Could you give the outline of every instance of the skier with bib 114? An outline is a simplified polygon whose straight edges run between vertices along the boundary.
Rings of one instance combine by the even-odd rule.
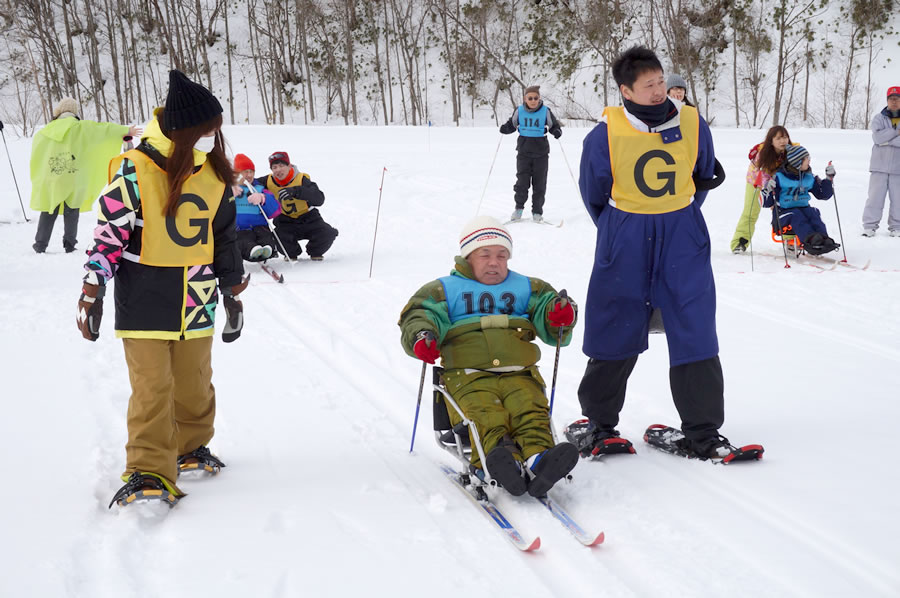
[[[543,221],[543,207],[545,199],[549,158],[549,142],[546,137],[547,131],[557,139],[562,135],[561,124],[548,107],[543,104],[538,85],[526,87],[524,95],[524,103],[516,108],[512,115],[500,128],[501,134],[510,134],[518,131],[519,135],[517,142],[516,181],[514,188],[515,209],[511,216],[511,222],[521,221],[530,186],[532,190],[532,216],[534,221],[539,222]]]

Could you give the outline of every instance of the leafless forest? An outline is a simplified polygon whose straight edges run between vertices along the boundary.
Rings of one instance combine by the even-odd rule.
[[[718,115],[742,126],[761,127],[776,123],[845,128],[866,127],[880,90],[873,89],[872,71],[882,52],[897,52],[893,0],[542,0],[0,0],[0,119],[25,136],[49,120],[54,101],[68,94],[80,100],[86,118],[127,123],[144,121],[165,96],[168,69],[177,67],[211,88],[224,103],[226,122],[385,124],[420,125],[430,121],[446,125],[505,119],[526,85],[540,82],[547,102],[562,119],[596,120],[605,104],[619,102],[609,67],[620,50],[639,43],[657,50],[668,72],[680,73],[689,84],[688,96],[712,121]]]

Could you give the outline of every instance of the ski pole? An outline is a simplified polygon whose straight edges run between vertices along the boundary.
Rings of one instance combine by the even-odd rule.
[[[276,240],[282,252],[284,260],[294,264],[295,260],[290,259],[275,229],[275,226],[266,214],[261,205],[257,205],[258,208],[266,221],[269,228]],[[258,192],[250,184],[244,181],[245,185],[251,194]]]
[[[552,416],[553,407],[554,403],[560,353],[563,334],[563,326],[559,326],[556,349],[553,374],[552,380],[550,401],[549,406],[549,415]],[[559,293],[561,304],[564,307],[568,302],[567,291],[563,288]]]
[[[557,141],[565,163],[569,172],[571,178],[573,182],[580,197],[580,189],[576,180],[573,173],[563,147],[562,143],[561,143],[557,137]]]
[[[501,134],[494,154],[492,160],[487,177],[476,211],[476,216],[480,210],[488,185],[490,178],[499,150],[503,137],[503,135]]]
[[[371,279],[373,270],[374,260],[375,246],[377,239],[377,233],[380,214],[380,209],[382,197],[383,184],[386,171],[386,167],[383,168],[379,192],[374,234],[370,260],[369,279]],[[424,375],[424,369],[423,371],[423,377]]]
[[[754,267],[753,244],[752,238],[755,231],[755,225],[752,220],[752,202],[748,214],[748,231],[750,234],[750,238],[748,241],[750,251],[751,265],[751,272],[755,271]],[[758,203],[760,203],[761,195],[761,189],[758,198],[756,198]],[[757,214],[757,220],[758,218],[758,212]],[[761,204],[760,207],[761,210]]]
[[[775,200],[773,204],[773,208],[777,224],[779,234],[781,237],[781,241],[784,255],[785,263],[785,268],[791,268],[788,262],[787,251],[783,231],[781,226],[780,213],[778,207],[777,200]]]
[[[5,136],[3,132],[4,126],[2,121],[0,121],[0,136],[2,136],[3,141],[6,151],[11,171],[14,181],[21,208],[26,222],[30,222],[25,211],[23,202],[22,200],[15,173],[11,160],[11,158],[6,141]]]
[[[414,423],[409,453],[413,452],[418,419],[422,397],[426,372],[427,366],[427,362],[423,361],[418,393],[417,403],[416,406]]]
[[[834,183],[832,178],[833,194],[834,202],[837,220],[839,230],[839,234],[841,241],[841,246],[843,253],[844,257],[842,261],[843,263],[847,263],[847,259],[845,246],[842,234],[842,230],[837,201],[836,192],[834,189]],[[829,166],[831,166],[833,162],[829,161]]]

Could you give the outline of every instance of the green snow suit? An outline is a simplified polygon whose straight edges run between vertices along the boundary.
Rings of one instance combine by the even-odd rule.
[[[554,445],[550,428],[549,407],[544,390],[545,384],[536,365],[540,358],[540,349],[533,341],[538,337],[546,343],[555,346],[560,329],[547,322],[547,315],[558,295],[550,285],[540,279],[528,277],[531,293],[527,303],[527,318],[502,315],[475,316],[452,323],[444,286],[440,280],[431,281],[418,290],[403,309],[398,323],[401,329],[401,344],[408,355],[415,357],[413,348],[420,331],[431,331],[437,339],[444,371],[443,379],[448,391],[469,419],[474,420],[486,454],[506,437],[515,441],[522,451],[517,455],[522,461]],[[458,255],[452,275],[474,280],[470,265]],[[562,346],[569,345],[572,327],[563,327]],[[454,425],[462,419],[448,404],[451,421]],[[472,464],[480,467],[479,454],[473,450]]]

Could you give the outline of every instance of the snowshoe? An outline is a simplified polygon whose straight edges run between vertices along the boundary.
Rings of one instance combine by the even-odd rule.
[[[644,439],[649,445],[661,451],[691,459],[709,460],[726,464],[738,461],[757,460],[762,459],[764,448],[758,444],[754,444],[737,447],[733,445],[724,436],[716,436],[704,441],[693,442],[686,438],[681,430],[660,424],[655,424],[647,428]]]
[[[536,455],[529,468],[533,477],[528,484],[527,492],[534,497],[543,497],[560,480],[567,476],[577,463],[579,458],[579,451],[572,443],[563,442]]]
[[[115,503],[123,507],[138,502],[161,501],[167,504],[171,508],[180,500],[180,496],[173,495],[166,487],[160,478],[152,474],[135,472],[129,476],[124,486],[117,491],[109,505],[109,509]]]
[[[566,427],[564,433],[566,439],[574,445],[582,457],[587,458],[597,459],[605,455],[618,454],[632,454],[636,452],[631,442],[626,439],[621,438],[617,430],[607,427],[598,426],[587,419],[580,419]]]
[[[203,473],[210,475],[216,475],[222,468],[226,466],[223,462],[210,452],[207,446],[201,446],[189,453],[179,456],[177,462],[179,475],[186,473],[192,473],[196,472]]]
[[[505,445],[498,445],[486,456],[486,463],[490,476],[495,480],[513,496],[521,496],[527,491],[527,481],[523,474],[521,462],[516,459],[512,451]]]

